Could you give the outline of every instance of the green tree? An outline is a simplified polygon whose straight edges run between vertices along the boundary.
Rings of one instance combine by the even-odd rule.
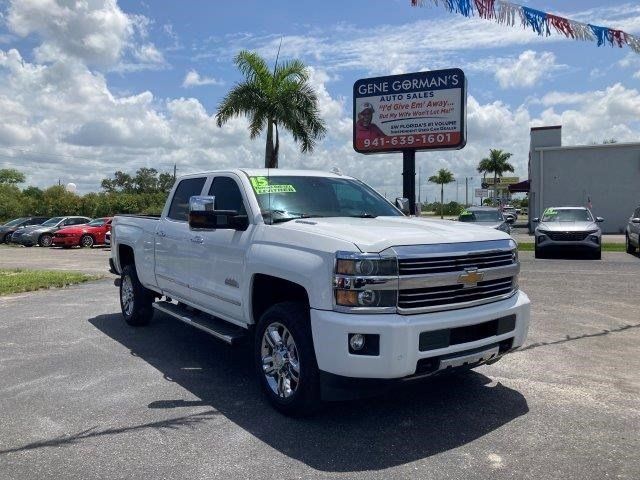
[[[135,185],[135,191],[138,193],[155,193],[158,189],[158,171],[154,168],[150,168],[142,167],[136,171],[135,177],[133,178],[133,182]]]
[[[115,171],[113,179],[103,179],[101,183],[101,187],[107,192],[121,192],[130,193],[134,192],[134,179],[128,174],[121,171]]]
[[[295,60],[278,65],[277,60],[272,73],[263,58],[254,52],[241,51],[234,60],[236,65],[245,78],[232,89],[221,101],[216,116],[217,125],[220,127],[232,118],[241,115],[250,116],[250,139],[256,138],[266,126],[267,133],[265,153],[265,168],[278,168],[279,138],[279,125],[292,134],[295,142],[299,142],[303,153],[313,151],[316,141],[322,138],[326,132],[326,127],[319,114],[317,95],[308,82],[308,70],[301,61]]]
[[[441,193],[440,208],[441,220],[443,217],[443,211],[444,207],[443,202],[443,190],[444,184],[451,183],[455,181],[454,176],[452,172],[446,169],[440,169],[436,175],[429,177],[428,181],[432,183],[439,184],[441,187]]]
[[[56,185],[48,188],[44,190],[42,202],[44,215],[54,216],[71,215],[79,215],[81,210],[81,197],[74,193],[67,191],[65,187]]]
[[[158,181],[158,191],[164,193],[168,193],[174,185],[175,181],[173,174],[166,172],[159,174]]]
[[[497,185],[497,178],[502,176],[504,172],[514,172],[514,167],[507,161],[513,154],[497,149],[490,149],[490,153],[489,157],[482,159],[477,167],[477,171],[484,174],[489,173],[494,173],[494,179],[493,187],[494,191],[494,197],[497,201],[498,192]]]
[[[6,184],[13,185],[25,182],[25,175],[21,172],[16,169],[0,169],[0,184]]]

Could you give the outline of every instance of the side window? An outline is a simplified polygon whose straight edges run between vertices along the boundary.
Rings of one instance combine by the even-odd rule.
[[[181,181],[175,191],[169,210],[168,217],[174,220],[183,221],[188,221],[189,204],[189,200],[191,196],[201,195],[202,189],[205,183],[206,177],[201,177],[199,178],[195,178],[185,179]]]
[[[640,216],[640,208],[636,208],[633,214],[633,218],[639,218]]]
[[[241,215],[246,215],[246,209],[244,205],[241,193],[236,181],[229,177],[215,177],[209,191],[209,196],[215,196],[215,210],[235,210]]]
[[[87,219],[83,218],[72,218],[65,221],[65,225],[78,225],[82,224],[87,223]]]

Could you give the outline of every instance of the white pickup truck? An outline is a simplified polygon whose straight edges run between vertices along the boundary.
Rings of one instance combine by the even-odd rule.
[[[230,343],[249,337],[261,386],[272,404],[282,412],[293,415],[310,413],[324,400],[352,398],[457,367],[467,368],[497,361],[503,355],[522,345],[527,335],[531,302],[518,286],[519,263],[516,244],[510,236],[497,230],[452,222],[409,218],[368,186],[354,178],[325,172],[257,169],[237,169],[184,176],[176,182],[160,218],[118,215],[113,221],[111,269],[118,273],[123,317],[131,325],[147,325],[156,309]]]

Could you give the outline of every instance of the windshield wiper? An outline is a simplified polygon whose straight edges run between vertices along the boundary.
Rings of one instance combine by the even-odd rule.
[[[306,218],[314,218],[323,217],[322,215],[302,213],[300,212],[293,212],[275,209],[271,209],[264,212],[271,217],[271,223],[280,223],[287,222],[291,220],[301,219]],[[278,218],[273,218],[273,213],[284,215],[291,215]]]

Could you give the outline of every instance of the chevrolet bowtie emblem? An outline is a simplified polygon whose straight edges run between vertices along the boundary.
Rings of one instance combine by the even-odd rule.
[[[484,277],[484,273],[476,271],[478,269],[468,269],[463,273],[458,276],[458,283],[462,283],[466,287],[477,286],[477,283],[481,281]]]

